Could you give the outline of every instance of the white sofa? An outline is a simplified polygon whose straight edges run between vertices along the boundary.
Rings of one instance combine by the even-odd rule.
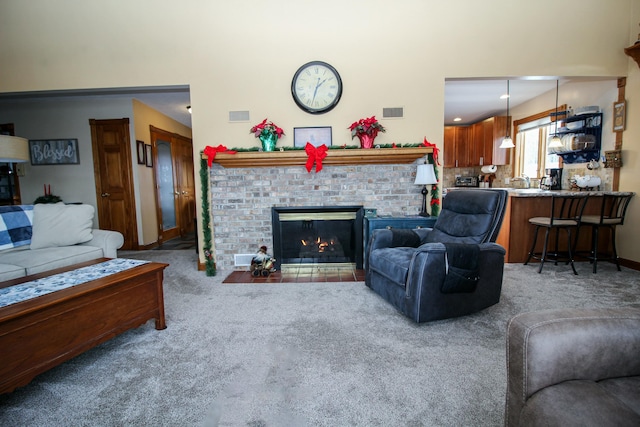
[[[94,208],[90,205],[67,205],[60,203],[0,207],[0,282],[100,258],[116,258],[118,249],[122,247],[125,239],[120,232],[92,228],[93,224]]]

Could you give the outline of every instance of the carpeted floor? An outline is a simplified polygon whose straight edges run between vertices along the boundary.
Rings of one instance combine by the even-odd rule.
[[[167,330],[155,331],[152,320],[136,330],[129,331],[40,376],[27,386],[0,397],[0,426],[426,426],[502,426],[506,383],[505,354],[505,322],[516,313],[547,308],[640,306],[640,273],[626,269],[618,273],[611,264],[600,264],[597,276],[590,273],[590,264],[578,263],[579,276],[574,276],[567,265],[547,266],[539,276],[535,266],[506,265],[501,303],[474,315],[418,325],[405,318],[361,282],[252,284],[240,286],[221,283],[229,272],[211,278],[195,270],[196,254],[191,251],[148,251],[119,254],[124,257],[170,262],[164,278]]]

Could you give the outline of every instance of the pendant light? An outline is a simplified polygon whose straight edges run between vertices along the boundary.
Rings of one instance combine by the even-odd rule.
[[[507,114],[506,121],[506,135],[501,144],[501,145],[498,147],[503,149],[516,147],[515,146],[511,137],[510,138],[509,113],[509,103],[510,95],[509,84],[509,80],[507,80],[507,111],[506,116]]]
[[[559,80],[556,80],[556,95],[555,118],[555,132],[553,137],[549,140],[548,148],[559,148],[563,147],[563,143],[557,133],[558,129],[558,100],[559,84]]]

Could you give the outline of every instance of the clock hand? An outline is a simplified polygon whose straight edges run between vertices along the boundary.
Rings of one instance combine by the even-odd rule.
[[[319,79],[320,80],[318,77],[318,81],[314,90],[314,92],[311,102],[312,105],[314,101],[317,93],[318,87],[319,87],[321,83],[319,83]]]

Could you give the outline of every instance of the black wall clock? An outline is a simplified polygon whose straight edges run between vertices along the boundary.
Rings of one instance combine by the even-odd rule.
[[[342,81],[339,74],[335,68],[327,63],[320,61],[312,61],[301,66],[296,72],[292,80],[291,89],[293,98],[297,105],[303,110],[312,114],[320,114],[325,113],[333,109],[338,103],[342,94]]]

